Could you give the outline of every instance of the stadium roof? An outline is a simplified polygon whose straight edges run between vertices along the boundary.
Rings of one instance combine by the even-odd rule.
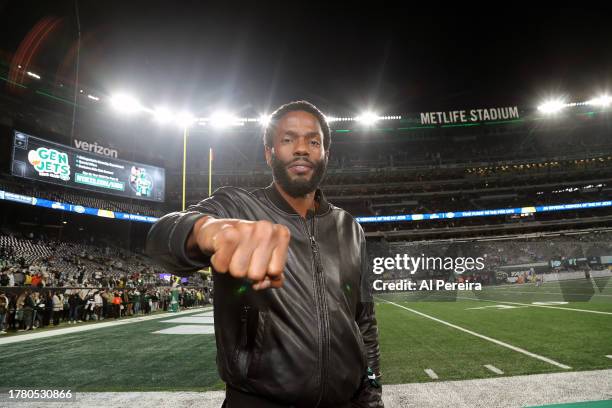
[[[77,31],[75,2],[78,6],[81,35],[79,82],[111,94],[118,90],[128,90],[142,98],[190,110],[198,117],[197,107],[215,105],[215,109],[228,109],[241,116],[243,111],[258,108],[263,113],[288,100],[309,99],[326,111],[333,107],[339,115],[370,109],[391,114],[421,110],[442,111],[475,107],[516,105],[534,108],[547,97],[571,95],[570,100],[583,101],[607,90],[612,70],[612,51],[607,43],[612,30],[604,13],[592,8],[587,11],[570,9],[526,13],[521,7],[483,19],[472,10],[448,10],[444,13],[397,8],[383,4],[361,8],[337,6],[314,6],[263,8],[258,6],[228,8],[196,2],[176,3],[159,1],[107,2],[62,1],[47,3],[27,1],[4,3],[0,8],[0,22],[5,29],[0,44],[3,56],[23,62],[26,70],[31,66],[51,72],[54,80],[74,80]]]

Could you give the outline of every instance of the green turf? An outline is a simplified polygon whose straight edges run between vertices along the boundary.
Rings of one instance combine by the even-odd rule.
[[[0,384],[4,387],[23,387],[70,388],[80,391],[126,391],[195,390],[199,391],[223,389],[223,383],[218,379],[215,361],[215,341],[213,335],[175,335],[153,334],[152,332],[170,327],[167,323],[161,323],[162,319],[153,320],[29,341],[4,345],[0,349],[0,359],[3,368],[0,372]]]
[[[380,341],[382,361],[382,368],[384,383],[398,383],[431,381],[424,370],[430,368],[443,380],[456,380],[470,378],[483,378],[496,376],[484,367],[485,364],[492,364],[510,375],[556,371],[564,371],[551,369],[547,364],[477,338],[409,312],[390,304],[378,304],[377,313],[380,326]],[[410,308],[414,308],[415,304],[403,303]]]
[[[382,367],[385,374],[385,383],[399,383],[430,380],[422,370],[432,368],[442,380],[495,377],[494,373],[483,368],[484,364],[490,364],[504,371],[504,375],[511,375],[566,371],[560,368],[436,322],[386,302],[387,300],[483,335],[570,366],[573,370],[612,369],[612,360],[605,355],[612,355],[612,314],[588,313],[570,309],[597,311],[612,313],[612,296],[590,296],[591,302],[575,302],[547,307],[534,307],[531,302],[567,301],[567,293],[590,292],[595,283],[586,281],[545,284],[541,287],[527,285],[487,288],[480,292],[401,293],[378,295],[377,313],[381,335]],[[612,290],[607,281],[596,292],[602,295],[612,295]],[[410,351],[410,359],[402,359],[401,348]],[[516,306],[511,309],[494,309],[496,305]],[[462,374],[458,367],[467,368],[468,374]],[[563,293],[551,297],[550,292]],[[549,292],[545,296],[539,292]]]
[[[483,366],[488,363],[504,371],[503,376],[568,371],[431,320],[386,302],[390,300],[406,307],[570,366],[572,370],[611,369],[612,361],[605,355],[612,355],[612,314],[596,314],[565,309],[593,310],[612,313],[612,298],[592,295],[593,283],[577,281],[573,284],[546,284],[539,288],[532,285],[487,289],[481,292],[397,294],[377,296],[376,310],[379,326],[383,383],[388,384],[432,381],[423,370],[428,368],[435,371],[440,381],[498,377]],[[169,335],[152,333],[170,326],[158,319],[0,346],[0,387],[70,387],[76,391],[179,390],[216,390],[224,388],[216,371],[214,335]],[[532,301],[567,301],[567,293],[591,293],[588,302],[574,301],[549,308],[529,306]],[[595,295],[612,295],[612,282],[596,287]],[[510,309],[471,309],[500,304],[518,307]],[[542,293],[563,291],[564,295]]]

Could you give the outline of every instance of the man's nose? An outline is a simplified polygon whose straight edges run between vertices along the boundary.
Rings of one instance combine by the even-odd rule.
[[[309,151],[308,140],[305,139],[307,138],[298,138],[295,146],[294,153],[292,153],[296,156],[301,156],[305,155],[307,156],[309,155]]]

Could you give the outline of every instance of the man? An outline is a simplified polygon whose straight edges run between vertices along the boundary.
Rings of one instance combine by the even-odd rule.
[[[3,291],[0,291],[0,334],[5,334],[7,333],[5,329],[6,329],[5,320],[6,322],[6,316],[9,310],[9,300],[5,295]]]
[[[24,307],[28,294],[25,290],[18,295],[16,300],[15,315],[16,326],[19,331],[23,331],[27,328],[27,324],[22,327],[22,323],[24,322]]]
[[[368,264],[363,230],[348,213],[328,203],[318,187],[324,175],[329,156],[330,130],[324,115],[307,101],[288,103],[273,113],[264,135],[265,158],[273,173],[274,182],[268,187],[251,193],[237,188],[225,187],[217,190],[212,197],[185,211],[166,215],[151,228],[147,241],[147,252],[176,274],[188,273],[209,265],[213,266],[215,330],[218,351],[217,362],[220,375],[226,384],[226,407],[382,407],[381,392],[376,376],[380,376],[378,334],[368,279]]]
[[[56,292],[52,292],[52,300],[53,320],[53,324],[54,326],[58,326],[60,321],[61,314],[63,310],[63,297],[61,293],[58,291],[54,291]]]

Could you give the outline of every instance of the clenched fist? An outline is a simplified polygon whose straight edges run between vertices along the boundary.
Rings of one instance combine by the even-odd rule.
[[[228,273],[235,278],[245,278],[254,282],[253,289],[258,290],[273,287],[277,288],[282,286],[284,278],[283,274],[290,238],[290,233],[287,227],[267,221],[249,221],[233,219],[216,219],[205,217],[196,222],[187,242],[187,251],[192,255],[199,252],[211,255],[211,264],[218,273]]]

